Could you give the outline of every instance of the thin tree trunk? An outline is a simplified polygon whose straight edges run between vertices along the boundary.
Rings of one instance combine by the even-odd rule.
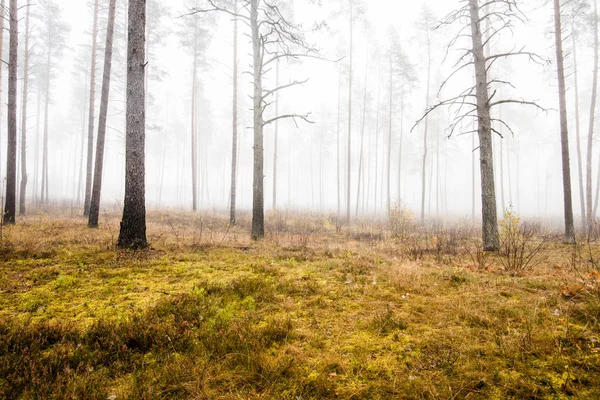
[[[35,149],[34,160],[34,168],[33,185],[34,198],[37,206],[41,200],[38,196],[38,190],[40,186],[40,144],[41,122],[41,108],[42,98],[41,100],[42,92],[41,85],[38,85],[37,96],[36,131]]]
[[[88,226],[92,228],[98,228],[98,223],[101,193],[105,139],[107,122],[108,106],[112,62],[112,58],[116,5],[116,0],[110,0],[109,7],[109,12],[105,50],[103,78],[99,119],[97,141],[94,176],[90,206],[90,210],[88,222]]]
[[[378,195],[379,161],[379,138],[380,122],[381,100],[382,73],[381,66],[381,59],[379,63],[378,95],[377,100],[376,123],[376,128],[375,132],[376,136],[375,145],[375,172],[374,195],[374,213],[377,214],[378,208]]]
[[[499,145],[500,154],[499,155],[500,182],[500,186],[502,213],[506,210],[505,196],[505,192],[504,181],[505,181],[504,174],[504,142],[503,138],[496,138],[496,140],[500,142]],[[509,187],[510,185],[510,170],[509,172]],[[502,134],[502,127],[500,127],[500,131]],[[508,156],[510,159],[510,152]]]
[[[125,193],[123,215],[118,242],[119,247],[139,249],[148,247],[146,235],[145,180],[145,122],[146,118],[145,107],[145,35],[146,13],[146,0],[129,0],[128,22],[127,92],[126,118],[127,122],[126,143]]]
[[[347,177],[347,213],[346,222],[350,224],[351,202],[351,171],[352,163],[351,165],[352,123],[352,95],[353,73],[353,0],[349,0],[350,12],[350,27],[349,70],[349,81],[348,90],[349,94],[348,105],[348,137],[347,160],[348,164]]]
[[[422,179],[421,214],[421,222],[423,225],[425,218],[425,210],[426,188],[426,167],[428,147],[427,148],[428,132],[428,117],[425,117],[425,123],[424,136],[423,140],[424,148],[422,166]],[[426,33],[427,53],[428,59],[427,76],[426,99],[426,109],[429,109],[430,105],[430,92],[431,70],[431,44],[429,28],[429,21],[426,21]]]
[[[389,62],[389,73],[390,71],[389,81],[390,85],[389,90],[390,95],[389,98],[389,122],[387,154],[387,171],[386,175],[387,183],[386,181],[387,193],[387,208],[388,216],[390,215],[391,207],[392,207],[391,200],[391,155],[392,141],[393,119],[393,72],[392,55],[390,51]]]
[[[576,144],[577,156],[578,177],[580,200],[581,217],[582,229],[585,229],[586,225],[586,218],[585,199],[583,179],[581,146],[580,123],[579,96],[578,74],[577,53],[577,47],[575,31],[574,19],[572,19],[571,30],[573,53],[573,63],[575,107]]]
[[[80,144],[80,150],[79,169],[77,189],[76,197],[78,207],[81,203],[81,197],[83,186],[83,175],[84,165],[83,167],[84,159],[85,149],[84,145],[86,133],[86,109],[87,93],[88,71],[86,71],[85,82],[85,87],[83,91],[82,108],[82,134]]]
[[[478,132],[480,147],[480,161],[482,192],[483,249],[487,251],[499,251],[500,244],[498,228],[497,211],[494,177],[493,150],[491,131],[491,123],[487,76],[486,63],[480,26],[479,5],[478,0],[469,0],[470,6],[470,19],[476,81],[477,114],[479,123]]]
[[[359,163],[358,178],[357,191],[356,208],[355,215],[358,216],[359,202],[361,190],[361,184],[363,177],[363,166],[364,144],[364,139],[366,120],[367,98],[368,74],[368,47],[367,49],[367,61],[365,67],[365,81],[363,103],[363,111],[362,120],[361,135],[360,148]]]
[[[399,148],[398,171],[398,205],[401,206],[402,200],[401,190],[402,186],[401,180],[402,174],[402,162],[403,146],[404,124],[403,125],[404,119],[404,107],[405,109],[404,100],[404,89],[403,89],[400,96],[400,129]]]
[[[279,121],[275,121],[274,143],[273,164],[273,209],[276,210],[277,208],[277,174],[278,152],[278,145]],[[277,61],[276,68],[276,87],[279,87],[280,70],[280,66],[279,61]],[[279,91],[276,92],[275,117],[279,116]]]
[[[48,163],[48,150],[49,128],[49,108],[50,96],[51,52],[50,46],[48,46],[47,52],[46,69],[45,101],[44,122],[44,129],[42,147],[42,183],[41,187],[42,191],[41,196],[41,200],[42,204],[47,204],[49,200]]]
[[[340,159],[340,136],[341,114],[341,92],[342,84],[341,86],[342,78],[341,80],[342,75],[340,70],[339,72],[338,87],[338,104],[337,121],[336,144],[336,168],[337,176],[336,180],[337,186],[337,223],[339,223],[341,216],[341,192]],[[289,165],[289,159],[288,162]]]
[[[3,55],[4,32],[5,22],[4,24],[5,18],[5,0],[1,0],[0,5],[0,55]],[[2,165],[2,134],[1,136],[2,128],[1,130],[2,123],[3,107],[0,107],[0,165]],[[2,96],[3,90],[3,66],[0,65],[0,96]],[[0,167],[0,177],[3,176],[2,172]]]
[[[93,175],[94,139],[95,106],[96,88],[96,70],[97,48],[98,18],[99,0],[95,0],[92,37],[92,49],[90,71],[90,91],[88,117],[88,132],[87,153],[86,176],[86,185],[84,201],[84,216],[89,216]]]
[[[263,125],[263,111],[262,98],[263,94],[262,85],[262,51],[258,19],[258,4],[259,0],[250,0],[251,33],[253,48],[253,79],[254,83],[253,106],[254,141],[253,180],[253,204],[252,227],[251,236],[252,240],[259,240],[264,238],[264,152]]]
[[[21,108],[21,146],[20,150],[21,172],[19,211],[20,215],[26,215],[26,189],[28,180],[26,151],[27,147],[27,105],[28,93],[29,71],[29,50],[30,28],[30,7],[26,6],[25,31],[25,43],[24,56],[23,79],[22,110]]]
[[[230,224],[235,226],[236,222],[237,174],[237,165],[238,161],[237,157],[238,133],[238,19],[234,17],[233,60],[233,94],[232,117],[232,153],[231,176],[230,201]],[[235,0],[235,13],[238,13],[238,0]]]
[[[597,2],[598,1],[594,0],[594,15],[593,22],[594,28],[594,62],[593,73],[592,94],[590,106],[590,116],[587,146],[586,179],[586,201],[587,227],[588,234],[592,234],[593,228],[592,189],[592,152],[594,127],[596,112],[596,103],[598,79],[598,68],[599,58],[598,51],[599,41],[598,37]]]
[[[198,40],[198,23],[196,19],[194,30],[193,65],[191,111],[191,151],[192,185],[192,198],[193,212],[197,211],[197,197],[198,192],[197,187],[197,175],[198,171],[197,152],[196,121],[195,122],[196,112],[196,86],[197,66],[198,50],[197,52]]]
[[[8,115],[7,138],[7,162],[6,195],[3,223],[7,224],[15,224],[16,220],[16,177],[17,129],[17,116],[16,112],[17,104],[17,73],[18,51],[18,13],[17,0],[10,0],[9,19],[10,17],[10,32],[8,76]]]

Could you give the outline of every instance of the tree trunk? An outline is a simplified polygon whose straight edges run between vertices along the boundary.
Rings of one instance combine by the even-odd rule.
[[[48,150],[49,128],[49,113],[50,91],[50,77],[51,71],[50,67],[51,59],[51,49],[48,45],[47,63],[46,67],[47,81],[46,79],[45,95],[44,127],[42,147],[42,183],[41,187],[42,191],[41,196],[41,200],[42,204],[47,204],[49,200],[48,163]]]
[[[91,196],[92,180],[93,180],[92,169],[94,153],[94,132],[96,85],[96,70],[97,48],[98,16],[99,0],[95,0],[92,37],[92,49],[90,71],[90,92],[88,116],[88,132],[87,153],[86,176],[86,185],[84,201],[84,216],[89,216]]]
[[[475,70],[478,125],[478,133],[480,145],[480,162],[482,195],[483,247],[485,251],[499,251],[500,244],[498,228],[496,198],[494,178],[493,149],[492,142],[490,109],[487,77],[486,62],[482,40],[482,33],[480,28],[479,5],[478,0],[469,0],[470,6],[470,20]]]
[[[274,143],[273,164],[273,210],[277,209],[277,174],[278,152],[278,145],[279,121],[275,121]],[[279,87],[280,77],[280,66],[279,61],[277,61],[276,70],[276,87]],[[279,90],[276,94],[275,107],[276,107],[275,116],[279,116]]]
[[[367,53],[365,69],[365,82],[363,104],[362,126],[361,131],[360,149],[359,158],[358,180],[357,189],[357,194],[355,215],[358,216],[360,194],[361,192],[361,183],[363,179],[363,169],[364,147],[364,139],[366,120],[367,98],[368,74],[368,47],[367,49]]]
[[[351,165],[352,123],[352,95],[353,73],[353,4],[353,0],[349,0],[350,12],[350,28],[349,69],[349,84],[348,89],[349,93],[348,106],[348,136],[347,161],[348,165],[347,176],[347,211],[346,222],[350,224],[351,192],[351,171],[352,163]]]
[[[264,151],[263,128],[262,81],[262,53],[261,38],[259,30],[258,17],[258,4],[259,0],[250,0],[251,33],[253,49],[253,78],[254,82],[253,105],[254,150],[253,173],[253,202],[252,225],[251,236],[252,240],[259,240],[264,238]]]
[[[85,87],[83,91],[82,108],[81,113],[82,111],[82,134],[80,144],[80,149],[79,170],[77,187],[76,198],[78,207],[81,203],[81,197],[83,186],[83,177],[84,150],[85,149],[84,145],[86,133],[86,116],[87,86],[88,79],[87,75],[89,71],[86,71],[85,80]]]
[[[233,64],[233,94],[232,117],[232,153],[231,176],[230,203],[230,225],[236,225],[236,219],[237,171],[238,119],[238,19],[234,17]],[[238,0],[235,0],[235,13],[238,13]]]
[[[393,119],[393,72],[392,55],[390,51],[389,62],[389,70],[390,74],[389,79],[389,90],[390,94],[389,99],[389,122],[387,154],[386,184],[387,196],[387,206],[388,216],[390,215],[391,207],[392,207],[391,200],[391,155],[392,141]]]
[[[340,136],[341,114],[341,87],[342,89],[341,81],[342,83],[341,75],[342,77],[341,71],[339,71],[338,88],[338,103],[337,122],[336,145],[336,167],[337,177],[336,181],[337,185],[337,223],[339,223],[341,216],[341,191],[340,156]]]
[[[0,5],[0,55],[2,55],[4,46],[3,45],[4,40],[5,12],[6,8],[5,7],[5,0],[1,0]],[[3,69],[4,68],[0,67],[0,96],[2,95],[3,81]],[[1,136],[2,128],[1,130],[2,121],[3,107],[0,107],[0,138],[1,140]],[[2,165],[2,145],[0,140],[0,165]],[[2,176],[1,171],[0,167],[0,176]]]
[[[125,193],[123,214],[118,242],[119,247],[124,248],[139,249],[148,247],[146,236],[145,178],[145,69],[146,65],[145,50],[146,0],[129,0],[128,21],[127,81],[127,94],[126,117],[127,122],[126,143]]]
[[[596,102],[598,79],[598,68],[599,58],[598,51],[599,41],[598,37],[597,2],[598,1],[594,0],[594,16],[593,20],[594,30],[594,62],[593,73],[592,94],[590,106],[590,116],[587,146],[586,179],[586,206],[587,228],[588,234],[592,234],[593,228],[592,191],[592,152],[594,127],[596,112]]]
[[[398,175],[398,193],[397,197],[398,205],[401,206],[402,200],[401,190],[402,186],[401,177],[402,179],[402,162],[403,146],[404,124],[403,125],[404,119],[404,111],[405,106],[404,101],[404,87],[400,96],[400,131],[399,144]]]
[[[577,45],[574,32],[575,32],[574,18],[572,19],[571,33],[573,50],[573,63],[575,107],[576,144],[577,156],[578,177],[580,198],[581,217],[582,229],[585,229],[586,225],[586,218],[585,199],[583,179],[581,145],[580,122],[579,98],[577,56]]]
[[[192,182],[192,199],[193,211],[197,212],[197,200],[198,196],[197,183],[198,164],[197,159],[197,148],[196,125],[195,116],[196,118],[196,90],[197,68],[197,63],[198,53],[197,49],[198,43],[198,23],[196,19],[194,30],[193,65],[192,88],[191,111],[191,160]],[[192,18],[196,18],[194,15]]]
[[[109,7],[109,12],[105,50],[103,78],[99,119],[97,140],[95,166],[89,217],[88,222],[88,226],[92,228],[97,228],[98,224],[101,192],[104,154],[107,119],[110,84],[112,61],[112,52],[115,22],[116,0],[110,0]]]
[[[17,73],[18,51],[18,13],[17,0],[10,0],[9,19],[10,17],[10,31],[8,77],[8,115],[7,138],[7,166],[5,207],[3,220],[5,224],[15,224],[16,220],[16,171],[17,133],[17,116],[16,112],[17,104]]]
[[[375,142],[375,171],[374,194],[374,213],[377,214],[378,208],[378,195],[379,161],[379,138],[380,122],[381,100],[381,85],[382,77],[381,62],[379,62],[378,92],[377,99],[376,124],[375,135],[376,135]]]
[[[25,32],[24,66],[23,69],[23,83],[22,106],[21,115],[22,119],[21,124],[21,142],[20,146],[21,162],[21,177],[20,188],[19,211],[20,215],[26,215],[26,189],[28,180],[26,151],[27,147],[27,103],[28,93],[29,71],[29,50],[30,28],[30,6],[26,7]]]
[[[423,137],[424,148],[422,166],[422,183],[421,206],[421,222],[423,225],[425,218],[425,209],[426,187],[426,170],[427,154],[428,150],[427,146],[428,134],[428,116],[425,120],[424,139]],[[427,53],[428,59],[427,76],[426,99],[426,109],[429,109],[430,105],[430,92],[431,70],[431,44],[429,28],[429,21],[426,21],[426,31]]]

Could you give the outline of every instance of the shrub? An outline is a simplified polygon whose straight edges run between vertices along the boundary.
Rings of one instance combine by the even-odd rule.
[[[503,218],[500,222],[501,232],[500,231],[501,249],[501,262],[505,270],[512,273],[520,273],[535,267],[545,260],[545,256],[542,255],[542,251],[545,247],[547,239],[544,235],[537,239],[535,235],[535,227],[521,222],[520,218],[510,206],[505,212]]]

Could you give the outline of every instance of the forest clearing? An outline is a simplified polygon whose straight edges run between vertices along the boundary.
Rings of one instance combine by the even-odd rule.
[[[0,400],[95,399],[317,400],[338,399],[600,399],[600,150],[597,130],[600,33],[598,0],[41,0],[0,0],[0,343]]]
[[[0,398],[136,399],[304,399],[479,398],[598,398],[600,394],[600,251],[597,242],[563,245],[559,235],[550,235],[539,229],[530,241],[521,229],[516,237],[509,229],[501,231],[504,246],[512,236],[525,251],[510,247],[492,255],[481,252],[477,227],[467,223],[448,228],[420,228],[404,213],[394,221],[365,222],[337,231],[332,218],[282,213],[269,215],[269,236],[259,243],[248,241],[249,217],[241,216],[237,227],[228,227],[227,216],[153,212],[148,217],[149,250],[132,252],[115,247],[119,213],[104,214],[99,230],[90,230],[81,218],[32,215],[16,226],[4,227],[0,251]],[[510,262],[508,252],[524,259],[534,254],[529,266]],[[507,223],[514,228],[520,222],[513,216]]]

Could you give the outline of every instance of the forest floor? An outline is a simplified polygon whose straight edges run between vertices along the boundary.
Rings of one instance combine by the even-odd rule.
[[[562,244],[559,235],[537,233],[523,242],[523,253],[486,254],[478,250],[477,229],[465,223],[446,228],[417,228],[404,215],[391,221],[363,222],[337,230],[332,218],[270,213],[267,239],[251,244],[247,216],[234,228],[229,228],[225,216],[215,217],[165,211],[149,213],[148,238],[153,248],[142,252],[119,251],[114,245],[118,234],[119,213],[103,215],[100,229],[90,230],[82,218],[41,212],[18,220],[18,225],[3,228],[0,246],[0,398],[13,399],[383,399],[523,399],[600,398],[600,243]]]

